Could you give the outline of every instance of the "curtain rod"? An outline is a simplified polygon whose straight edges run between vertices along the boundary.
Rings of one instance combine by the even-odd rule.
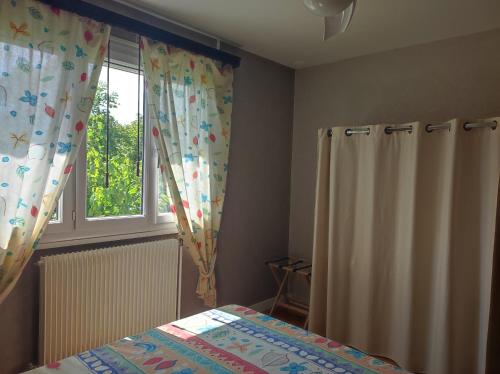
[[[467,122],[463,125],[464,130],[469,131],[473,129],[484,128],[489,128],[494,131],[498,125],[496,121],[491,122],[479,122],[475,123]],[[355,127],[353,128],[347,128],[344,132],[346,136],[350,136],[355,134],[359,134],[370,135],[370,127]],[[413,126],[412,125],[400,127],[386,126],[383,131],[387,134],[391,134],[395,132],[407,132],[411,134],[413,130]],[[451,124],[446,123],[444,124],[430,124],[426,125],[425,130],[429,133],[434,131],[445,130],[451,130]],[[333,133],[331,127],[327,133],[328,137],[331,137]]]
[[[43,3],[93,19],[97,21],[102,22],[131,31],[143,36],[156,40],[168,43],[191,52],[220,61],[224,64],[228,64],[235,68],[239,67],[241,58],[235,55],[210,47],[206,45],[164,30],[140,21],[122,15],[80,0],[39,0]]]

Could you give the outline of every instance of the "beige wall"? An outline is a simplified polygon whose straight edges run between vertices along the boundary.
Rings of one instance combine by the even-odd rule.
[[[307,257],[311,256],[315,187],[317,129],[334,125],[363,125],[381,123],[399,123],[417,120],[441,121],[454,117],[470,118],[500,115],[500,29],[472,35],[353,59],[297,71],[295,78],[294,123],[293,133],[289,253]]]

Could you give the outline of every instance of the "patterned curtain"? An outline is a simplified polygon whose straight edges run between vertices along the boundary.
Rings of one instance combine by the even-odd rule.
[[[150,118],[152,122],[152,132],[160,158],[160,167],[165,183],[168,185],[173,202],[172,210],[176,214],[179,233],[199,270],[197,293],[204,301],[206,305],[212,307],[216,306],[216,294],[214,270],[217,250],[217,241],[225,193],[231,121],[233,73],[231,67],[222,68],[211,59],[193,54],[142,37],[141,46],[143,50]]]
[[[52,215],[71,170],[86,127],[110,33],[109,26],[30,0],[0,1],[0,242],[0,302],[4,299],[15,284]]]

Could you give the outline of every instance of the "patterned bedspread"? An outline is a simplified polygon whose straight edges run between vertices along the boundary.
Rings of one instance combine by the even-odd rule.
[[[90,350],[34,370],[29,373],[44,374],[69,373],[75,374],[156,373],[186,374],[217,373],[257,373],[304,374],[335,373],[351,374],[385,373],[404,373],[404,371],[361,352],[247,308],[234,305],[230,305],[186,318],[145,332],[139,335],[127,337],[110,344]]]

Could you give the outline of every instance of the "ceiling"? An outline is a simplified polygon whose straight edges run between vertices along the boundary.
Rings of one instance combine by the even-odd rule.
[[[322,41],[323,21],[306,10],[302,0],[123,0],[121,1],[217,36],[238,46],[245,50],[294,68],[300,68],[327,63],[359,56],[478,32],[500,27],[500,0],[359,0],[351,25],[346,33],[335,36],[326,42]]]

